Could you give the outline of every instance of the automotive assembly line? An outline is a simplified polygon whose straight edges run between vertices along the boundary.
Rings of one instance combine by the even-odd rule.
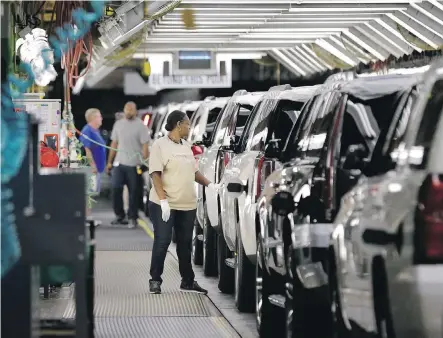
[[[337,0],[271,1],[228,0],[132,1],[2,1],[2,114],[1,335],[7,338],[62,337],[83,338],[219,338],[443,338],[443,0]]]

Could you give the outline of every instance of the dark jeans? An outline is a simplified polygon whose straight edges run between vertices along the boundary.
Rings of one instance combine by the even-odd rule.
[[[154,242],[151,261],[150,273],[152,280],[162,282],[161,276],[164,269],[164,264],[168,248],[172,238],[172,230],[175,228],[177,253],[179,264],[179,270],[183,281],[190,282],[194,281],[194,274],[191,261],[192,251],[193,230],[196,214],[196,210],[183,211],[177,210],[171,210],[171,216],[167,222],[162,221],[162,213],[160,205],[149,201],[149,208],[150,218],[154,227]]]
[[[138,175],[135,167],[122,165],[120,164],[112,169],[113,202],[113,207],[115,215],[120,219],[125,218],[126,214],[124,209],[123,198],[123,189],[126,184],[128,188],[129,202],[128,218],[135,221],[138,217],[138,190],[142,187],[138,187],[139,181]]]

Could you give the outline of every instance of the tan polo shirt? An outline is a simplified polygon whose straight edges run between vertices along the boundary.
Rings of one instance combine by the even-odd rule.
[[[197,164],[192,151],[190,144],[182,140],[182,144],[178,144],[170,140],[167,135],[156,140],[153,144],[150,151],[149,166],[149,173],[158,172],[162,172],[162,181],[165,193],[171,209],[180,210],[192,210],[197,208],[197,201],[194,184],[195,180],[195,174],[197,170]],[[160,204],[159,198],[153,185],[150,192],[149,200],[157,204]]]

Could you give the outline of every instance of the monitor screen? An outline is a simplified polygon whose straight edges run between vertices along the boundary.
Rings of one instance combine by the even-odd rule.
[[[182,70],[194,70],[203,69],[207,70],[211,69],[212,65],[212,61],[213,55],[210,51],[178,51],[178,68]]]

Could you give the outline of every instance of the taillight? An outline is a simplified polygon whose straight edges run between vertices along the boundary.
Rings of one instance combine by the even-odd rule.
[[[256,201],[258,200],[260,196],[264,189],[266,178],[271,174],[272,170],[272,162],[270,161],[265,161],[265,157],[260,157],[262,158],[257,159],[256,165],[255,182],[255,190],[254,194]]]
[[[427,181],[423,191],[423,198],[420,204],[420,208],[422,219],[424,223],[425,251],[428,259],[443,259],[443,175],[431,175]]]
[[[230,160],[230,157],[228,153],[224,153],[223,161],[224,165],[225,168],[228,164]]]
[[[194,157],[196,157],[202,154],[203,152],[203,148],[199,146],[195,145],[191,147],[193,148],[192,149]]]

